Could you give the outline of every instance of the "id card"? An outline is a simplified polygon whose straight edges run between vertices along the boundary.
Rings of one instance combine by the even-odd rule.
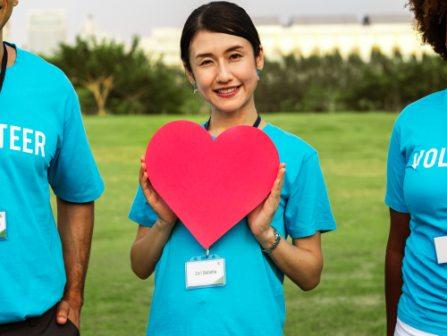
[[[442,237],[438,237],[434,238],[434,242],[436,251],[438,265],[439,264],[447,263],[447,236],[440,236]]]
[[[7,233],[6,228],[7,230],[6,223],[6,212],[4,211],[0,211],[0,240],[5,240],[7,237]]]
[[[225,259],[216,256],[196,259],[186,262],[185,267],[185,275],[186,289],[190,289],[210,287],[224,286],[226,283]]]

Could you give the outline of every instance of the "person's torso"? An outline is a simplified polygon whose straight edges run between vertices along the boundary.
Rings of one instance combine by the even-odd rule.
[[[432,95],[416,103],[410,112],[403,116],[401,136],[401,149],[405,156],[406,164],[403,189],[405,201],[411,216],[410,225],[410,234],[406,242],[405,253],[403,263],[403,293],[399,306],[399,313],[404,321],[415,327],[432,332],[447,334],[447,264],[438,264],[434,241],[436,237],[447,236],[447,92],[443,91]],[[430,325],[432,329],[426,329],[425,325]]]
[[[62,73],[38,58],[19,49],[16,64],[7,70],[4,86],[0,98],[0,211],[6,215],[6,240],[0,240],[0,305],[1,309],[0,324],[22,320],[30,316],[39,315],[53,305],[61,296],[65,282],[65,274],[60,241],[51,210],[48,176],[51,164],[58,152],[58,146],[61,141],[67,92],[67,87]]]
[[[195,289],[186,289],[185,278],[185,263],[193,258],[205,255],[204,251],[182,223],[177,224],[168,242],[164,248],[162,256],[156,267],[154,295],[151,306],[148,335],[192,335],[196,336],[212,334],[218,336],[238,335],[251,336],[275,336],[282,335],[285,318],[285,303],[282,284],[284,275],[262,251],[244,219],[235,226],[210,248],[210,253],[225,259],[226,269],[226,286]],[[284,217],[286,204],[303,159],[312,149],[305,142],[291,145],[284,132],[271,125],[267,125],[264,131],[271,138],[278,150],[280,161],[286,163],[288,173],[282,190],[281,201],[272,223],[283,237],[288,236]]]

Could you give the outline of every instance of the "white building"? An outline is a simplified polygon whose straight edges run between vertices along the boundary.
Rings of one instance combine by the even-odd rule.
[[[281,24],[278,18],[261,18],[254,21],[259,33],[264,49],[267,58],[273,60],[289,54],[308,56],[315,53],[325,54],[337,49],[344,57],[353,52],[359,53],[363,59],[368,59],[373,49],[378,48],[387,55],[391,55],[398,48],[404,56],[415,55],[419,56],[423,53],[432,53],[430,46],[423,46],[420,37],[414,29],[414,24],[410,17],[394,16],[372,16],[363,18],[336,16],[338,17],[294,17],[285,24]],[[167,64],[180,65],[180,45],[181,28],[160,28],[153,30],[151,36],[142,39],[142,47],[154,58],[162,57]]]
[[[121,41],[122,43],[122,39],[115,37],[108,33],[102,30],[97,24],[92,14],[87,16],[82,25],[79,32],[79,36],[84,39],[94,39],[99,42],[104,41],[110,40]]]
[[[157,28],[152,30],[151,36],[141,38],[140,44],[150,57],[155,59],[162,58],[165,63],[171,65],[181,65],[180,52],[180,46],[181,28]]]
[[[33,52],[45,55],[50,55],[56,51],[60,43],[66,42],[67,34],[67,21],[65,11],[59,10],[31,10],[28,15],[28,47]]]

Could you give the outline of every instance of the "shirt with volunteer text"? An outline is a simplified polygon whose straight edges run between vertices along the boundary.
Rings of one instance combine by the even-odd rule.
[[[18,48],[16,63],[7,70],[3,89],[0,95],[0,213],[5,214],[6,220],[6,240],[0,240],[0,324],[20,321],[32,316],[39,316],[58,302],[62,296],[66,280],[60,237],[54,220],[50,203],[50,188],[60,198],[68,202],[81,203],[96,200],[103,191],[103,183],[93,158],[83,125],[77,96],[70,82],[62,72],[42,59]]]
[[[403,285],[398,307],[398,316],[401,321],[419,330],[439,335],[447,335],[447,264],[438,264],[434,241],[436,237],[447,236],[447,91],[442,91],[430,95],[408,106],[399,116],[395,123],[389,147],[387,175],[387,188],[385,202],[391,208],[399,212],[410,214],[410,234],[406,242],[402,267]]]

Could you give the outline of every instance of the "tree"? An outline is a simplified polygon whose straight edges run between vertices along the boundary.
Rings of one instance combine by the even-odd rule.
[[[95,38],[87,40],[82,39],[78,37],[74,45],[62,44],[52,60],[56,65],[63,69],[70,78],[74,85],[83,87],[89,91],[94,97],[99,115],[105,115],[107,100],[115,84],[116,68],[120,61],[122,61],[126,54],[122,45],[118,44],[113,41],[103,41],[99,44]]]
[[[190,107],[202,109],[204,103],[199,103],[190,93],[190,87],[180,69],[167,66],[160,60],[151,60],[140,47],[138,38],[133,39],[131,46],[127,51],[123,44],[113,41],[90,39],[83,39],[78,37],[74,45],[62,44],[51,61],[64,70],[76,87],[85,111],[90,111],[90,101],[94,102],[94,113],[101,115],[108,113],[117,114],[184,113],[192,113],[196,111],[189,111]]]
[[[414,57],[404,58],[397,49],[392,56],[387,56],[378,50],[374,50],[367,62],[354,53],[345,58],[337,51],[324,55],[315,54],[307,57],[291,54],[274,61],[266,60],[264,70],[256,92],[256,100],[258,108],[261,112],[291,112],[310,111],[315,112],[360,111],[396,111],[425,95],[444,88],[447,75],[447,63],[438,57],[425,55],[421,58]],[[74,45],[63,44],[58,52],[51,61],[63,69],[74,83],[82,103],[84,111],[103,115],[107,112],[115,114],[195,114],[210,110],[208,104],[197,95],[193,95],[191,88],[182,69],[165,65],[162,59],[151,59],[139,46],[139,40],[135,37],[129,49],[118,42],[89,40],[77,38]]]

